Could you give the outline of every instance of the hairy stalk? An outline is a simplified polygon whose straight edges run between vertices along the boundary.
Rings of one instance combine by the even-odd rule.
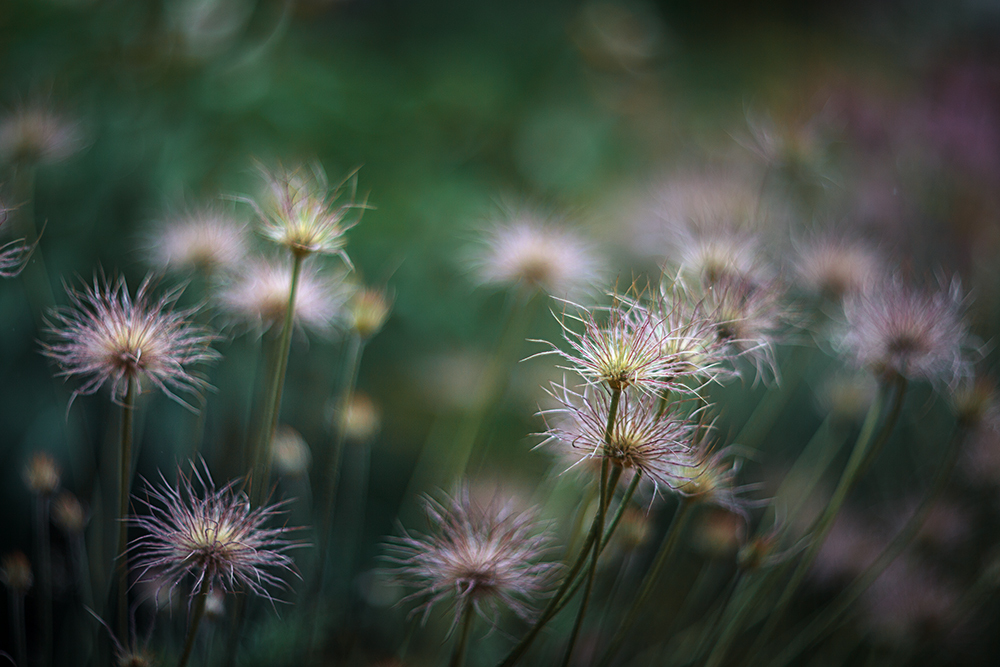
[[[192,614],[183,652],[179,661],[178,667],[186,667],[193,649],[200,623],[204,615],[208,591],[204,585],[197,595],[193,603]]]
[[[636,621],[646,601],[655,587],[661,572],[677,552],[677,546],[689,520],[695,503],[688,499],[682,498],[668,530],[653,562],[643,579],[640,589],[622,623],[613,637],[601,660],[597,664],[601,667],[609,665],[623,643],[629,631]]]
[[[466,603],[465,607],[461,615],[460,628],[459,635],[457,640],[449,663],[449,667],[462,667],[465,659],[466,649],[471,633],[474,617],[474,609],[472,603]]]
[[[511,667],[516,664],[528,649],[544,626],[568,604],[584,581],[583,576],[578,576],[595,541],[595,526],[593,525],[576,561],[567,567],[568,573],[560,586],[527,634],[521,640],[498,667]],[[622,500],[604,535],[601,545],[601,552],[605,549],[614,533],[639,483],[641,475],[636,473],[626,490]],[[613,477],[616,471],[620,473],[620,468],[612,472]]]
[[[37,535],[37,541],[39,556],[39,574],[42,602],[41,616],[42,624],[41,633],[42,637],[42,666],[47,667],[51,664],[52,658],[53,635],[52,582],[51,548],[49,530],[49,514],[50,500],[48,494],[37,494],[35,498]]]
[[[132,451],[134,431],[134,415],[138,389],[136,378],[130,378],[125,398],[122,407],[119,460],[119,501],[117,518],[119,530],[117,546],[118,570],[118,637],[128,638],[128,589],[127,522],[132,463]]]
[[[906,388],[906,380],[898,377],[881,385],[877,396],[870,409],[851,454],[850,458],[831,499],[824,511],[817,519],[812,530],[813,536],[809,547],[797,566],[748,654],[752,660],[767,643],[779,624],[824,542],[846,498],[860,478],[860,473],[877,454],[893,429],[900,413]],[[888,414],[880,429],[876,427],[885,410],[886,404],[891,404]]]
[[[833,625],[910,544],[924,524],[931,511],[944,492],[954,470],[966,431],[960,427],[951,439],[943,461],[928,493],[902,529],[878,557],[854,582],[826,607],[807,626],[770,664],[774,667],[779,667],[793,661],[798,654],[826,635]]]

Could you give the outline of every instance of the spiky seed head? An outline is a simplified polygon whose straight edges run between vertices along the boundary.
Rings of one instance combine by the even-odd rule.
[[[34,494],[49,497],[58,489],[61,481],[61,473],[60,468],[54,458],[46,452],[35,452],[23,470],[23,476],[28,489]]]
[[[24,595],[31,587],[33,583],[33,576],[31,564],[26,555],[20,551],[6,553],[0,562],[0,580],[13,593],[17,595]]]
[[[83,147],[83,136],[79,124],[57,113],[51,109],[39,103],[20,107],[0,118],[0,161],[17,164],[46,164],[60,162],[69,158]]]
[[[305,475],[308,471],[311,463],[311,451],[305,440],[298,431],[287,425],[281,425],[277,430],[272,445],[272,454],[275,467],[279,474],[294,477]]]
[[[566,227],[547,220],[537,214],[522,210],[509,213],[509,220],[497,223],[485,233],[484,242],[471,261],[480,282],[489,285],[521,285],[560,297],[572,297],[588,290],[601,273],[601,263],[591,246],[577,233]]]
[[[179,468],[176,485],[169,485],[161,473],[159,486],[147,483],[146,498],[135,498],[149,513],[129,517],[129,523],[145,532],[130,543],[129,550],[140,581],[157,580],[159,588],[167,587],[169,597],[188,577],[192,580],[189,601],[200,592],[244,590],[274,601],[267,587],[288,588],[281,575],[294,572],[293,562],[287,551],[301,545],[288,539],[290,527],[268,527],[274,518],[282,514],[282,503],[251,507],[249,500],[237,487],[243,480],[235,480],[217,489],[205,464],[192,464],[190,476]]]
[[[349,327],[364,340],[379,332],[389,316],[392,306],[392,299],[385,289],[369,287],[362,287],[354,292],[347,305],[347,316]]]
[[[561,406],[541,413],[549,425],[544,442],[557,441],[581,450],[594,459],[607,458],[624,469],[641,473],[657,487],[677,488],[687,483],[687,479],[675,477],[677,471],[694,463],[689,459],[692,439],[697,427],[675,409],[668,409],[661,414],[659,399],[649,394],[632,390],[622,392],[611,429],[605,438],[612,400],[606,391],[588,386],[579,393],[555,383],[549,392]]]
[[[218,307],[233,323],[253,328],[262,333],[276,324],[280,326],[286,315],[292,279],[292,268],[288,263],[259,258],[247,263],[243,269],[227,277],[216,292],[214,299]],[[344,316],[344,307],[347,297],[342,273],[326,272],[307,265],[301,271],[296,292],[294,318],[295,325],[318,335],[330,335]]]
[[[965,353],[970,345],[970,336],[962,318],[964,301],[957,279],[944,288],[933,291],[920,290],[906,284],[897,276],[885,280],[862,293],[849,298],[845,303],[846,330],[840,340],[840,347],[857,366],[870,369],[883,381],[898,376],[952,385],[970,374],[970,365]]]
[[[743,494],[756,487],[751,485],[737,486],[737,478],[741,465],[740,460],[732,456],[731,449],[714,449],[709,443],[706,427],[701,429],[697,444],[693,447],[688,463],[681,465],[673,473],[676,477],[685,481],[676,488],[678,493],[694,501],[723,508],[736,515],[746,518],[749,502]]]
[[[527,620],[534,606],[544,595],[558,564],[540,560],[550,544],[549,535],[540,527],[531,511],[517,513],[510,502],[494,502],[484,505],[472,501],[467,488],[461,488],[453,497],[446,496],[439,502],[427,497],[425,507],[431,532],[426,534],[404,532],[402,537],[388,537],[386,559],[392,566],[386,571],[393,581],[416,590],[404,599],[420,602],[412,613],[422,612],[425,620],[436,603],[448,600],[454,608],[453,628],[463,611],[469,606],[490,623],[496,624],[502,607]]]
[[[182,272],[197,271],[210,275],[220,271],[236,269],[248,253],[249,241],[245,224],[232,218],[216,207],[204,207],[158,223],[150,234],[147,242],[149,254],[152,264],[165,270]]]
[[[149,382],[176,401],[190,408],[177,393],[197,394],[209,385],[191,370],[192,366],[216,361],[220,355],[210,347],[217,336],[191,321],[196,309],[175,309],[175,304],[181,293],[181,289],[170,290],[155,299],[152,294],[152,279],[149,275],[140,285],[133,299],[123,277],[110,281],[101,275],[78,290],[68,289],[71,307],[54,310],[47,332],[52,342],[43,344],[43,352],[59,365],[59,375],[80,377],[84,383],[73,392],[73,396],[93,394],[106,384],[110,385],[112,400],[120,403],[132,381],[141,392],[143,382]]]
[[[346,181],[353,179],[353,174],[331,189],[321,165],[314,164],[310,167],[280,168],[272,171],[261,168],[261,172],[266,182],[266,191],[260,201],[248,200],[261,218],[261,234],[270,241],[285,247],[294,255],[305,256],[316,254],[339,255],[350,267],[351,263],[344,249],[347,241],[345,233],[360,220],[353,213],[370,207],[364,202],[355,201],[353,193],[344,193]]]
[[[860,293],[876,282],[881,273],[884,260],[874,248],[862,242],[838,238],[820,238],[798,248],[795,264],[796,271],[804,287],[811,292],[838,301],[849,295]]]
[[[69,535],[81,535],[86,527],[89,519],[83,506],[73,493],[69,491],[62,491],[53,501],[51,509],[53,522]]]
[[[37,240],[34,244],[29,245],[22,239],[17,239],[0,246],[0,278],[12,278],[18,276],[27,264],[27,261],[37,245]],[[0,225],[2,225],[3,211],[0,209]]]

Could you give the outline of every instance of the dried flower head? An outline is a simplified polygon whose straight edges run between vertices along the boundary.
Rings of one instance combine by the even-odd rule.
[[[561,406],[541,412],[548,425],[543,444],[554,441],[561,442],[581,450],[594,459],[606,458],[625,469],[643,474],[657,489],[661,484],[671,489],[686,484],[688,479],[676,477],[678,471],[695,463],[690,457],[691,442],[697,427],[687,418],[674,409],[661,413],[659,399],[643,392],[625,391],[620,398],[607,443],[605,439],[612,401],[606,391],[587,386],[580,394],[563,386],[554,384],[550,393]]]
[[[286,262],[257,259],[248,263],[243,269],[227,278],[214,297],[219,307],[233,322],[248,325],[262,332],[284,320],[288,304],[292,278],[292,267]],[[297,326],[321,335],[329,335],[343,316],[347,295],[342,274],[319,271],[310,265],[302,269],[296,291],[294,321]]]
[[[734,456],[731,448],[714,449],[709,442],[708,437],[709,428],[702,428],[699,435],[700,441],[693,447],[688,463],[680,466],[673,473],[676,478],[686,480],[675,489],[680,494],[695,501],[720,507],[736,515],[746,518],[748,507],[759,503],[747,499],[744,494],[757,488],[757,484],[737,485],[737,477],[743,461]]]
[[[643,305],[639,297],[617,298],[614,306],[598,309],[579,308],[579,316],[565,312],[559,321],[571,350],[567,352],[544,340],[552,349],[538,354],[556,354],[569,362],[570,366],[562,368],[576,372],[589,384],[604,385],[613,390],[622,390],[633,385],[641,390],[657,392],[665,390],[688,393],[693,390],[684,382],[690,374],[690,362],[679,355],[664,355],[662,341],[663,317]],[[576,332],[567,321],[582,324],[582,332]],[[603,311],[606,315],[600,323],[595,312]]]
[[[249,243],[245,224],[231,218],[216,208],[206,207],[175,218],[158,223],[148,240],[148,250],[152,263],[156,266],[171,271],[199,271],[209,274],[222,270],[236,269],[247,254]]]
[[[350,267],[351,263],[344,249],[346,242],[345,233],[360,220],[351,216],[353,211],[369,208],[366,202],[355,201],[353,173],[331,189],[322,167],[314,163],[310,168],[298,167],[293,169],[261,170],[268,187],[260,202],[248,198],[242,199],[253,207],[261,219],[263,237],[287,248],[295,255],[329,254],[340,256]],[[352,185],[350,195],[342,202],[344,188],[349,180]]]
[[[363,287],[355,291],[347,305],[347,317],[350,328],[364,340],[379,332],[389,316],[392,306],[392,298],[385,289],[369,287]]]
[[[36,104],[19,108],[0,119],[0,161],[10,163],[43,164],[60,162],[70,157],[83,146],[83,138],[79,124],[64,117],[40,104]]]
[[[963,298],[957,279],[946,289],[930,292],[905,285],[899,277],[893,277],[847,300],[845,307],[846,330],[840,341],[841,347],[857,366],[872,370],[881,380],[897,376],[953,384],[970,373],[970,365],[964,353],[970,338],[962,318]]]
[[[884,260],[874,248],[861,242],[835,238],[821,238],[813,241],[797,249],[796,271],[804,287],[812,292],[838,301],[849,295],[860,293],[875,283],[880,274]]]
[[[483,284],[521,285],[560,297],[569,297],[586,291],[601,273],[601,264],[590,244],[572,230],[549,222],[530,212],[520,211],[509,214],[509,221],[497,224],[485,233],[485,242],[471,263]]]
[[[440,503],[430,498],[424,500],[428,523],[433,529],[428,535],[405,532],[402,537],[388,537],[386,559],[393,565],[388,572],[396,583],[417,589],[404,600],[420,600],[413,613],[423,612],[425,620],[436,603],[450,598],[455,609],[453,626],[469,605],[490,623],[496,624],[501,608],[507,607],[521,618],[528,618],[534,605],[545,593],[557,564],[539,561],[549,545],[549,536],[539,528],[532,512],[515,513],[511,503],[494,502],[484,506],[471,501],[468,489],[461,489],[452,497],[446,497]]]
[[[28,489],[34,494],[42,496],[51,496],[59,487],[61,480],[61,471],[54,458],[46,452],[35,452],[23,471],[23,476]]]
[[[23,595],[29,590],[33,583],[33,575],[30,562],[25,554],[19,550],[4,555],[0,564],[0,581],[11,590],[14,594]]]
[[[134,300],[130,295],[124,277],[109,282],[103,275],[95,277],[92,285],[85,283],[80,291],[67,288],[72,307],[55,310],[47,332],[54,342],[43,344],[43,353],[56,361],[63,376],[80,376],[84,381],[72,396],[93,394],[106,384],[110,384],[112,400],[120,402],[133,381],[141,392],[143,380],[147,380],[177,402],[190,408],[175,392],[197,393],[208,386],[204,379],[190,370],[191,365],[215,361],[220,355],[209,346],[216,337],[190,320],[195,310],[176,310],[174,306],[181,293],[181,288],[169,290],[158,298],[153,298],[151,277],[147,277],[138,288]]]
[[[192,474],[188,477],[179,467],[177,486],[172,486],[161,476],[161,486],[147,485],[147,499],[136,499],[150,511],[147,515],[128,517],[131,524],[146,532],[128,545],[136,568],[140,570],[139,582],[155,576],[171,595],[190,573],[193,579],[190,596],[219,589],[229,593],[241,588],[274,601],[267,586],[287,587],[279,574],[294,571],[292,558],[285,552],[300,545],[285,538],[292,529],[286,527],[268,528],[267,523],[281,512],[282,503],[251,508],[249,500],[237,487],[241,480],[235,480],[217,490],[206,466],[191,463]]]
[[[69,535],[81,535],[88,522],[88,516],[83,506],[73,493],[64,490],[54,499],[51,509],[53,522]]]

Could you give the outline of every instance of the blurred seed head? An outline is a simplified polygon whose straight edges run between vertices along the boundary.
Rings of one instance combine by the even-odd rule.
[[[214,589],[207,597],[205,603],[205,608],[204,612],[207,619],[213,621],[219,621],[225,617],[225,595],[223,591],[219,589]]]
[[[863,418],[874,400],[877,392],[877,385],[871,375],[860,373],[856,372],[843,372],[832,375],[824,381],[818,392],[818,401],[821,408],[840,419],[849,421]]]
[[[299,545],[286,537],[292,529],[285,527],[267,528],[268,521],[282,513],[282,503],[252,508],[245,494],[237,490],[238,479],[217,490],[204,462],[200,467],[191,463],[192,473],[189,477],[179,468],[177,484],[170,486],[162,476],[160,486],[147,485],[147,499],[136,498],[149,512],[144,516],[129,516],[129,523],[146,533],[130,542],[129,550],[140,581],[156,578],[170,595],[190,576],[192,580],[189,601],[199,592],[250,592],[274,602],[268,587],[288,588],[281,575],[294,572],[292,559],[285,553]]]
[[[69,535],[82,535],[89,519],[84,508],[75,495],[68,491],[63,491],[54,499],[51,508],[53,522]]]
[[[673,472],[674,476],[682,481],[676,488],[677,493],[692,501],[721,508],[746,520],[748,513],[747,508],[754,503],[745,496],[746,492],[756,489],[755,485],[737,485],[737,477],[742,463],[740,459],[734,457],[731,448],[715,449],[709,444],[708,427],[702,427],[688,461],[678,466]]]
[[[964,353],[969,346],[970,337],[962,318],[964,305],[960,286],[957,280],[945,288],[935,291],[919,290],[906,284],[897,276],[885,280],[862,293],[849,298],[845,303],[846,330],[840,340],[840,348],[859,367],[870,369],[882,380],[897,376],[951,385],[970,374],[970,365]]]
[[[80,377],[84,383],[73,392],[73,396],[93,394],[106,384],[110,385],[112,400],[119,403],[124,397],[130,381],[134,381],[141,391],[143,382],[148,381],[178,403],[189,407],[176,393],[197,394],[208,386],[204,379],[190,370],[191,366],[215,361],[220,355],[209,346],[217,337],[190,321],[196,310],[177,310],[174,306],[181,293],[181,288],[171,290],[156,298],[152,297],[152,278],[148,276],[140,285],[133,300],[123,277],[110,282],[102,275],[77,290],[67,288],[71,307],[54,310],[47,332],[51,342],[43,344],[43,353],[53,359],[59,367],[58,375]]]
[[[285,476],[296,477],[307,475],[311,462],[311,451],[307,443],[298,431],[287,425],[281,425],[276,432],[272,445],[273,462],[278,473]]]
[[[49,497],[55,493],[61,482],[61,470],[54,458],[46,452],[35,452],[23,470],[23,476],[28,489],[35,495]]]
[[[288,304],[292,277],[292,267],[287,263],[258,258],[246,263],[243,269],[227,277],[216,292],[215,299],[218,306],[233,322],[254,328],[262,333],[277,324],[279,327],[284,320]],[[344,307],[347,297],[342,274],[320,271],[311,266],[304,266],[301,272],[295,299],[294,321],[297,326],[319,335],[330,335],[344,316]]]
[[[0,580],[14,595],[23,595],[33,586],[33,575],[30,562],[25,554],[19,550],[5,554],[0,562]]]
[[[266,183],[266,191],[259,201],[244,199],[254,207],[261,221],[261,233],[267,239],[286,248],[294,255],[326,254],[339,256],[351,267],[351,262],[344,249],[347,241],[345,233],[360,220],[352,214],[370,207],[364,202],[355,201],[353,173],[343,182],[331,188],[322,168],[317,162],[309,167],[281,168],[272,171],[260,168]],[[349,179],[351,183],[351,193],[343,192]]]
[[[811,292],[838,302],[849,295],[859,294],[873,285],[881,275],[885,260],[874,248],[862,242],[830,237],[818,239],[797,248],[797,256],[795,260],[796,271],[804,287]]]
[[[484,240],[471,262],[480,282],[489,285],[519,285],[560,297],[568,298],[586,292],[601,275],[601,263],[591,245],[578,234],[567,227],[554,223],[526,210],[509,212],[505,221],[496,223],[484,233]]]
[[[548,426],[543,444],[554,441],[570,445],[595,459],[607,458],[624,469],[641,473],[657,487],[680,488],[689,483],[687,478],[677,476],[677,472],[691,466],[690,449],[697,427],[676,409],[667,409],[661,414],[659,399],[646,393],[631,391],[622,392],[610,433],[609,443],[604,438],[610,415],[611,399],[606,390],[587,386],[579,393],[554,383],[550,393],[561,406],[541,413]]]
[[[341,417],[340,427],[344,429],[345,437],[351,442],[366,442],[373,438],[379,431],[381,427],[381,413],[378,407],[368,395],[362,392],[355,392],[348,403],[346,409]]]
[[[392,306],[392,297],[383,289],[368,287],[361,287],[353,293],[347,305],[347,317],[350,328],[364,340],[379,332],[389,316]]]
[[[431,532],[427,534],[404,532],[403,537],[388,537],[386,560],[391,564],[387,573],[395,583],[417,590],[403,599],[420,602],[412,613],[422,613],[425,621],[435,604],[447,600],[454,608],[453,628],[464,610],[470,606],[489,623],[496,625],[501,609],[509,609],[523,619],[528,619],[534,607],[544,595],[559,564],[540,561],[550,544],[550,537],[540,527],[531,511],[515,512],[510,503],[492,502],[483,506],[471,500],[467,489],[462,488],[453,497],[445,496],[441,503],[427,497],[425,508]]]
[[[701,513],[693,535],[694,546],[705,555],[711,558],[731,558],[738,553],[746,532],[746,522],[742,517],[722,509],[714,508],[710,511]]]
[[[996,385],[992,378],[979,374],[969,377],[962,378],[955,386],[951,388],[950,401],[958,423],[965,428],[976,428],[982,426],[989,428],[996,428],[1000,423],[1000,415],[997,404],[997,390]]]
[[[56,163],[66,160],[83,147],[83,134],[78,123],[57,113],[44,105],[36,103],[21,107],[0,117],[0,162],[30,165]]]
[[[205,207],[171,219],[159,222],[148,237],[148,251],[152,264],[161,269],[178,272],[197,271],[210,276],[218,272],[237,269],[246,256],[249,248],[246,225],[231,218],[216,208]]]

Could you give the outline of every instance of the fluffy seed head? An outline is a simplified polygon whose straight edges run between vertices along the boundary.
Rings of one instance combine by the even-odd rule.
[[[393,565],[388,572],[394,582],[417,589],[405,599],[420,601],[413,613],[423,612],[425,621],[435,603],[450,599],[455,611],[453,626],[469,605],[488,622],[496,624],[501,608],[508,608],[522,618],[527,619],[534,605],[543,595],[558,564],[539,561],[549,545],[549,537],[539,527],[532,512],[514,512],[511,502],[480,505],[471,500],[467,489],[460,489],[453,498],[445,496],[441,503],[427,497],[425,504],[428,523],[433,529],[429,535],[405,532],[402,537],[388,539],[386,559]]]
[[[261,232],[264,237],[287,248],[295,255],[330,254],[339,256],[350,266],[350,261],[344,249],[346,242],[345,233],[359,221],[352,216],[353,211],[369,208],[366,202],[355,202],[353,190],[342,202],[344,185],[353,175],[331,189],[324,172],[317,163],[310,168],[298,167],[293,169],[261,170],[267,185],[266,192],[260,202],[246,199],[254,208],[261,219]]]
[[[305,440],[298,431],[287,425],[282,425],[278,428],[272,443],[272,453],[274,465],[279,474],[294,477],[304,475],[308,472],[311,462],[311,451]]]
[[[347,306],[347,315],[349,326],[363,339],[371,337],[380,330],[389,316],[392,306],[392,297],[383,289],[368,287],[363,287],[354,292]]]
[[[52,456],[44,452],[35,452],[23,471],[23,476],[28,489],[34,494],[44,496],[51,496],[59,487],[61,480],[60,468]]]
[[[605,433],[610,416],[611,398],[606,390],[589,387],[578,393],[559,385],[554,385],[550,393],[559,403],[561,407],[541,412],[549,426],[543,444],[554,441],[563,443],[580,450],[593,459],[607,458],[624,469],[641,473],[657,487],[677,488],[687,483],[688,479],[675,476],[679,470],[695,464],[690,458],[691,441],[697,428],[690,420],[675,410],[668,410],[661,416],[657,397],[641,392],[628,391],[622,392],[608,441],[605,441]]]
[[[187,405],[175,392],[196,393],[207,386],[206,381],[189,370],[190,366],[216,360],[220,355],[209,346],[216,337],[190,321],[195,310],[176,310],[174,306],[182,289],[169,290],[157,299],[152,296],[151,276],[142,282],[133,299],[130,295],[124,277],[111,281],[96,275],[92,284],[84,284],[80,290],[67,289],[72,306],[54,311],[48,332],[52,342],[43,345],[43,353],[55,360],[60,368],[59,375],[82,377],[83,383],[72,395],[93,394],[106,384],[110,385],[112,400],[120,402],[132,380],[142,389],[142,382],[147,380],[181,405]]]
[[[0,161],[9,163],[38,164],[56,163],[69,158],[83,146],[83,138],[78,124],[39,104],[19,108],[0,119]]]
[[[33,583],[33,575],[30,562],[25,554],[19,550],[4,555],[0,564],[0,581],[11,590],[14,594],[23,595],[29,590]]]
[[[343,429],[346,439],[355,442],[364,442],[369,440],[377,434],[381,427],[381,417],[379,408],[369,396],[362,392],[355,392],[343,411],[338,417],[338,427]]]
[[[246,225],[231,218],[215,208],[206,207],[177,218],[161,222],[151,234],[148,243],[148,251],[153,264],[163,269],[175,271],[199,271],[209,274],[222,270],[235,269],[246,256],[248,249]]]
[[[716,450],[709,445],[707,437],[707,429],[701,429],[701,440],[693,448],[689,462],[674,471],[675,476],[686,481],[677,487],[677,492],[693,500],[723,508],[738,516],[747,517],[747,508],[751,503],[742,495],[746,492],[755,489],[753,485],[737,486],[736,481],[741,465],[741,461],[732,457],[732,453],[728,448]]]
[[[970,374],[970,365],[964,354],[970,338],[962,317],[963,299],[959,283],[954,280],[949,287],[932,292],[916,289],[905,284],[897,276],[848,299],[845,305],[846,330],[840,340],[841,348],[858,366],[870,369],[882,379],[898,376],[952,384]]]
[[[796,260],[796,271],[807,290],[839,301],[846,296],[862,292],[873,284],[880,274],[883,260],[874,249],[864,243],[831,238],[826,238],[814,241],[798,249],[798,256]]]
[[[262,332],[284,320],[289,299],[292,277],[292,267],[286,262],[257,259],[250,262],[240,271],[227,277],[215,296],[218,307],[236,323],[247,325]],[[295,301],[294,321],[296,325],[320,335],[329,335],[343,315],[346,297],[342,274],[322,272],[310,266],[305,266],[300,274]]]
[[[557,296],[568,297],[586,291],[600,274],[601,264],[590,245],[574,231],[543,220],[527,211],[511,214],[509,221],[497,224],[486,233],[484,244],[472,261],[480,281],[485,284],[508,285],[521,285]]]
[[[139,581],[157,580],[160,588],[167,587],[169,596],[190,574],[193,579],[190,598],[201,592],[246,590],[273,601],[267,586],[287,587],[280,574],[294,572],[292,559],[285,552],[300,545],[287,539],[288,527],[268,528],[269,521],[282,513],[282,503],[252,508],[246,495],[237,490],[238,479],[217,490],[204,462],[200,467],[192,463],[190,477],[179,468],[176,487],[168,484],[161,474],[161,485],[147,484],[146,499],[135,497],[148,511],[146,515],[129,517],[129,522],[146,533],[130,543],[129,550],[140,573]]]
[[[87,514],[79,500],[70,491],[62,491],[54,500],[51,507],[53,522],[67,533],[71,535],[81,535],[89,520]]]

